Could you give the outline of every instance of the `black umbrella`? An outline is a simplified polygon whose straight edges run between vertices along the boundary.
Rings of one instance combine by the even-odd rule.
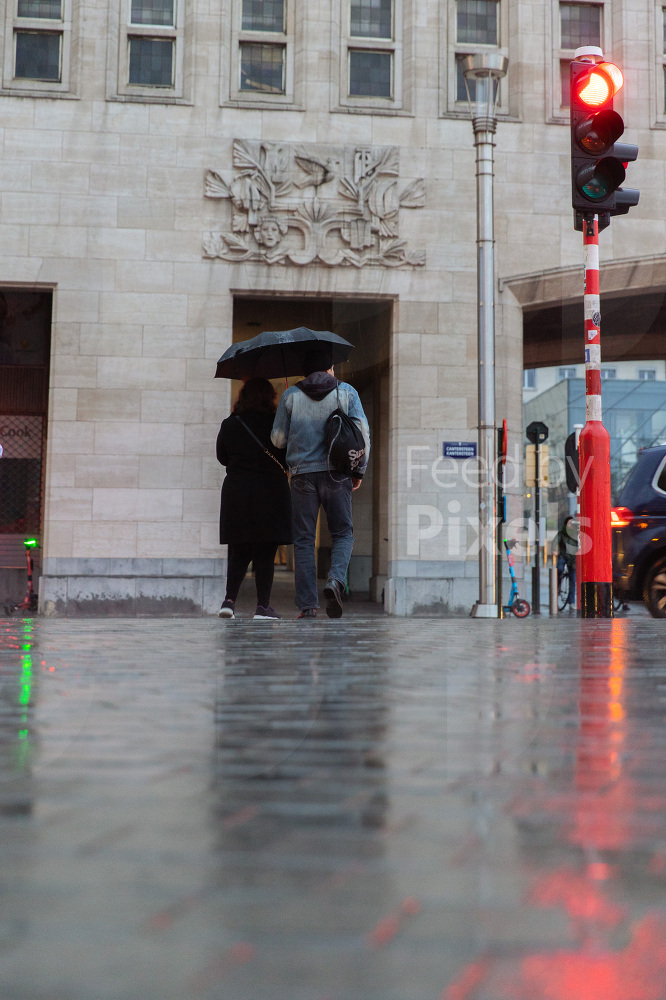
[[[249,340],[233,344],[218,361],[215,378],[244,379],[255,377],[276,378],[303,374],[303,363],[306,355],[319,349],[330,350],[331,364],[346,361],[353,345],[339,336],[329,331],[314,331],[304,327],[286,331],[266,331]]]

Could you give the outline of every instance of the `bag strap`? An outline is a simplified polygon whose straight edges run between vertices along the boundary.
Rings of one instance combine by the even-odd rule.
[[[270,459],[276,463],[284,474],[288,476],[288,472],[279,460],[264,446],[260,440],[242,419],[238,414],[233,414],[261,449]]]

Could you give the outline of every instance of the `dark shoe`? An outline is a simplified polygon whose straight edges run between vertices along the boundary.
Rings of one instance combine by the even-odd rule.
[[[235,612],[235,602],[228,599],[225,599],[221,606],[220,610],[218,614],[220,618],[235,618],[234,610]]]
[[[308,608],[302,610],[297,617],[297,619],[310,618],[317,618],[317,608]]]
[[[329,580],[326,584],[323,592],[326,599],[326,612],[329,618],[340,618],[343,613],[342,597],[343,591],[343,586],[337,580]]]
[[[264,607],[257,605],[253,620],[261,619],[274,620],[281,620],[281,616],[279,616],[271,606]]]

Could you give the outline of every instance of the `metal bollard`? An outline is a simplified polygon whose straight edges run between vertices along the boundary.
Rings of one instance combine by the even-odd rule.
[[[556,567],[549,567],[549,609],[550,615],[558,616],[558,572]]]

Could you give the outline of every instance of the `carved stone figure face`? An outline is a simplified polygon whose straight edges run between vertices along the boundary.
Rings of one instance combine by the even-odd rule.
[[[281,239],[281,235],[278,223],[271,219],[267,219],[262,222],[259,228],[259,235],[264,246],[270,249],[278,245]]]

